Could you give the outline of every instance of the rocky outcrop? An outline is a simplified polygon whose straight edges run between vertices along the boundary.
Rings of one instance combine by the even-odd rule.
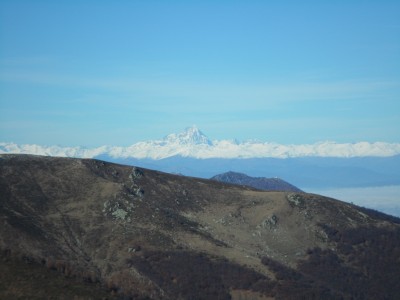
[[[275,214],[271,214],[273,215],[264,220],[260,225],[261,228],[275,229],[277,226],[278,222],[278,218]]]

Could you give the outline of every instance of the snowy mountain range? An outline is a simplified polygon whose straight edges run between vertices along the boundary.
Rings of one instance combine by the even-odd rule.
[[[286,145],[268,142],[250,141],[239,142],[232,140],[216,140],[212,141],[195,126],[187,128],[184,132],[177,134],[171,134],[160,140],[142,141],[127,147],[113,146],[103,146],[95,148],[48,146],[29,144],[20,145],[13,143],[0,143],[0,153],[29,154],[66,157],[95,158],[101,156],[108,156],[115,159],[133,158],[158,160],[175,156],[203,159],[214,158],[285,158],[308,157],[388,157],[400,154],[400,143],[394,143],[376,142],[372,143],[366,142],[349,143],[321,142],[313,144]]]

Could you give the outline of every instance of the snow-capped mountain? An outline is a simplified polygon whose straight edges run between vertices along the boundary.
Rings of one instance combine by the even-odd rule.
[[[164,142],[167,144],[190,145],[199,145],[201,144],[212,145],[212,142],[208,139],[209,138],[205,135],[194,125],[194,126],[186,128],[187,129],[183,132],[178,134],[170,134],[164,138]]]
[[[0,153],[31,154],[53,156],[92,158],[100,156],[108,156],[114,158],[161,159],[174,156],[190,157],[203,159],[210,158],[268,158],[311,157],[311,156],[326,157],[355,157],[376,156],[386,157],[400,154],[400,143],[391,143],[379,142],[371,143],[367,142],[349,143],[322,142],[313,144],[291,145],[286,145],[275,143],[255,141],[240,142],[229,140],[216,140],[212,141],[195,126],[187,128],[184,132],[177,134],[171,134],[160,140],[147,141],[139,142],[127,147],[111,146],[103,146],[95,148],[48,146],[32,145],[18,145],[14,143],[0,143]]]

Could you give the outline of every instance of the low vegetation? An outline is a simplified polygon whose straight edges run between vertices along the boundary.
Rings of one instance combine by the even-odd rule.
[[[185,177],[98,161],[13,155],[0,157],[0,299],[276,299],[400,299],[400,223],[397,218],[317,195],[298,192],[268,192],[202,179]]]

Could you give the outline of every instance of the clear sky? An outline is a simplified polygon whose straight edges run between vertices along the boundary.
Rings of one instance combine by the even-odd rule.
[[[30,143],[69,146],[129,145],[141,140],[157,139],[195,124],[212,139],[256,139],[287,144],[313,143],[319,141],[353,142],[364,141],[400,142],[400,1],[192,1],[37,1],[1,0],[0,5],[0,142]]]

